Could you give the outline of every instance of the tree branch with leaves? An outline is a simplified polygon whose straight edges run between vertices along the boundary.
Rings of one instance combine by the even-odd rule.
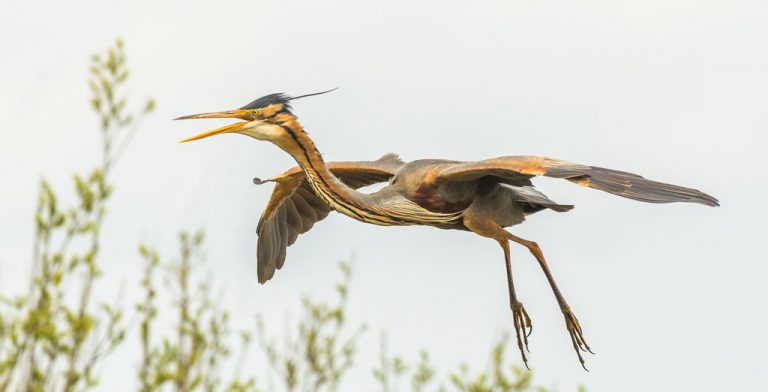
[[[77,204],[67,207],[60,207],[57,194],[47,180],[41,180],[35,214],[35,230],[30,287],[27,296],[0,297],[4,306],[0,318],[0,391],[21,389],[33,391],[54,390],[72,391],[88,389],[97,384],[94,369],[124,338],[123,311],[112,305],[100,302],[95,310],[92,303],[93,285],[101,273],[98,266],[103,224],[113,190],[109,175],[120,151],[126,147],[142,118],[153,111],[155,102],[149,98],[139,112],[130,112],[123,89],[129,75],[122,41],[118,41],[106,53],[92,56],[90,84],[92,92],[91,106],[100,119],[101,161],[88,175],[74,175],[74,188]]]

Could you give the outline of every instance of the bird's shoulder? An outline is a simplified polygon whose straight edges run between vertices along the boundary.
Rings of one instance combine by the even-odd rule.
[[[459,161],[442,159],[421,159],[405,163],[395,174],[390,183],[390,187],[397,191],[406,198],[422,207],[434,212],[451,213],[462,210],[468,206],[474,193],[473,189],[468,192],[461,192],[461,194],[444,194],[436,183],[439,174],[450,168],[463,163]]]
[[[415,181],[422,182],[434,177],[442,171],[454,166],[464,163],[465,162],[460,161],[441,159],[420,159],[405,163],[397,170],[392,181],[394,183],[400,181]]]

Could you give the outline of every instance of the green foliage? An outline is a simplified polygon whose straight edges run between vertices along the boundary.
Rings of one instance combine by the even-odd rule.
[[[93,368],[124,339],[123,311],[104,302],[94,308],[91,302],[93,284],[100,275],[97,261],[100,251],[101,230],[112,189],[108,176],[116,155],[113,142],[130,131],[129,127],[138,115],[127,113],[126,100],[120,89],[128,77],[122,43],[118,41],[106,54],[94,56],[91,68],[92,107],[101,118],[102,163],[88,174],[74,176],[74,189],[77,200],[74,206],[62,207],[54,190],[46,180],[41,181],[35,215],[35,231],[31,282],[28,295],[12,298],[0,297],[5,306],[0,314],[0,391],[13,390],[46,391],[57,390],[72,391],[90,389],[98,383]],[[150,99],[142,114],[150,113],[154,105]]]
[[[417,392],[431,390],[443,392],[451,391],[460,392],[548,392],[547,388],[533,385],[532,372],[511,364],[506,364],[504,355],[508,347],[509,339],[505,334],[493,347],[490,354],[490,366],[485,370],[471,375],[468,364],[461,364],[458,371],[441,377],[430,363],[428,351],[424,350],[420,352],[419,358],[416,362],[411,364],[397,356],[391,357],[387,354],[386,338],[382,336],[381,356],[379,366],[373,370],[373,375],[382,392],[390,392],[400,390],[401,379],[410,378],[410,391]],[[580,388],[579,392],[585,392],[584,388]]]
[[[380,359],[379,368],[373,368],[372,373],[375,381],[380,384],[382,392],[389,392],[399,390],[400,379],[409,372],[409,367],[403,359],[397,356],[393,357],[388,357],[387,342],[386,334],[382,334],[381,338]],[[428,382],[432,380],[435,371],[428,364],[428,354],[422,350],[422,361],[418,365],[421,369],[414,372],[414,379],[412,385],[414,391],[421,391]],[[426,376],[416,376],[416,373],[424,374]]]
[[[109,48],[106,53],[93,55],[91,59],[90,76],[88,83],[92,93],[90,103],[99,120],[103,146],[103,150],[111,153],[104,155],[103,168],[107,172],[113,163],[120,157],[134,135],[143,116],[154,111],[156,104],[152,98],[147,99],[142,109],[136,113],[130,113],[127,109],[127,97],[121,93],[121,88],[125,83],[129,76],[123,42],[118,39],[113,48]]]
[[[529,391],[546,392],[546,388],[532,386],[532,373],[517,366],[504,364],[504,356],[509,338],[505,335],[494,347],[491,352],[491,364],[490,369],[475,375],[470,375],[468,365],[462,364],[458,373],[454,373],[449,376],[450,381],[457,391],[466,392],[525,392]]]
[[[156,301],[155,272],[160,264],[157,252],[144,246],[140,246],[140,253],[145,260],[145,273],[141,283],[145,294],[143,302],[136,307],[141,318],[140,327],[140,337],[142,349],[142,360],[138,375],[141,391],[146,392],[164,390],[169,388],[178,391],[213,390],[240,391],[257,391],[254,378],[240,379],[236,373],[227,381],[222,381],[220,365],[231,356],[231,348],[228,343],[230,332],[228,313],[215,305],[210,292],[210,282],[193,278],[193,269],[202,261],[201,250],[203,235],[201,231],[191,235],[183,231],[180,235],[180,254],[177,262],[167,263],[168,288],[174,295],[173,308],[177,313],[175,336],[153,336],[160,328],[156,327],[157,306]],[[250,334],[240,333],[241,363],[250,345]]]
[[[263,321],[259,316],[257,327],[262,347],[271,366],[281,377],[287,391],[336,391],[344,374],[352,367],[360,336],[366,328],[363,324],[357,327],[351,333],[345,334],[346,318],[346,303],[349,292],[349,283],[352,272],[349,264],[341,262],[338,267],[342,274],[342,280],[335,287],[338,298],[335,304],[314,301],[307,297],[302,299],[303,315],[296,327],[297,334],[296,338],[291,338],[292,327],[286,333],[286,340],[280,349],[273,339],[267,339]]]

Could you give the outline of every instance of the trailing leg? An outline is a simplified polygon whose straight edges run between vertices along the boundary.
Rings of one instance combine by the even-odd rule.
[[[530,319],[522,304],[518,299],[515,290],[513,282],[509,247],[509,243],[507,237],[508,233],[499,225],[490,219],[482,219],[472,214],[466,214],[464,218],[464,223],[471,231],[484,237],[495,239],[500,245],[504,252],[506,268],[510,307],[513,313],[514,325],[518,347],[525,365],[528,369],[526,352],[528,349],[528,337],[532,331],[532,324]]]
[[[508,239],[524,246],[532,253],[539,263],[553,291],[565,319],[565,323],[577,355],[582,366],[586,371],[585,362],[581,354],[581,351],[593,353],[583,336],[582,329],[577,318],[573,313],[565,300],[556,283],[540,248],[536,242],[526,240],[508,233]]]
[[[509,245],[507,240],[498,241],[504,252],[507,276],[507,280],[509,293],[510,307],[513,313],[514,325],[518,346],[522,356],[526,368],[528,368],[527,359],[525,351],[529,351],[528,344],[528,337],[532,332],[532,323],[523,305],[517,298],[513,282],[510,256]]]

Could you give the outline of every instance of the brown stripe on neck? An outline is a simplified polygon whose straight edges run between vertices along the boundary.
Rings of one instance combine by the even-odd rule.
[[[312,140],[293,116],[285,113],[282,113],[275,116],[275,120],[286,130],[299,149],[298,153],[301,157],[295,157],[301,163],[315,173],[325,186],[329,188],[333,185],[333,178],[331,173],[328,169],[320,153]]]
[[[352,195],[327,167],[320,153],[312,140],[292,115],[282,113],[275,116],[277,122],[289,135],[298,150],[294,151],[292,155],[307,172],[307,177],[321,198],[327,198],[326,202],[332,206],[336,205],[345,213],[365,222],[382,225],[398,224],[401,220],[373,211],[365,206],[360,202],[355,202]]]

